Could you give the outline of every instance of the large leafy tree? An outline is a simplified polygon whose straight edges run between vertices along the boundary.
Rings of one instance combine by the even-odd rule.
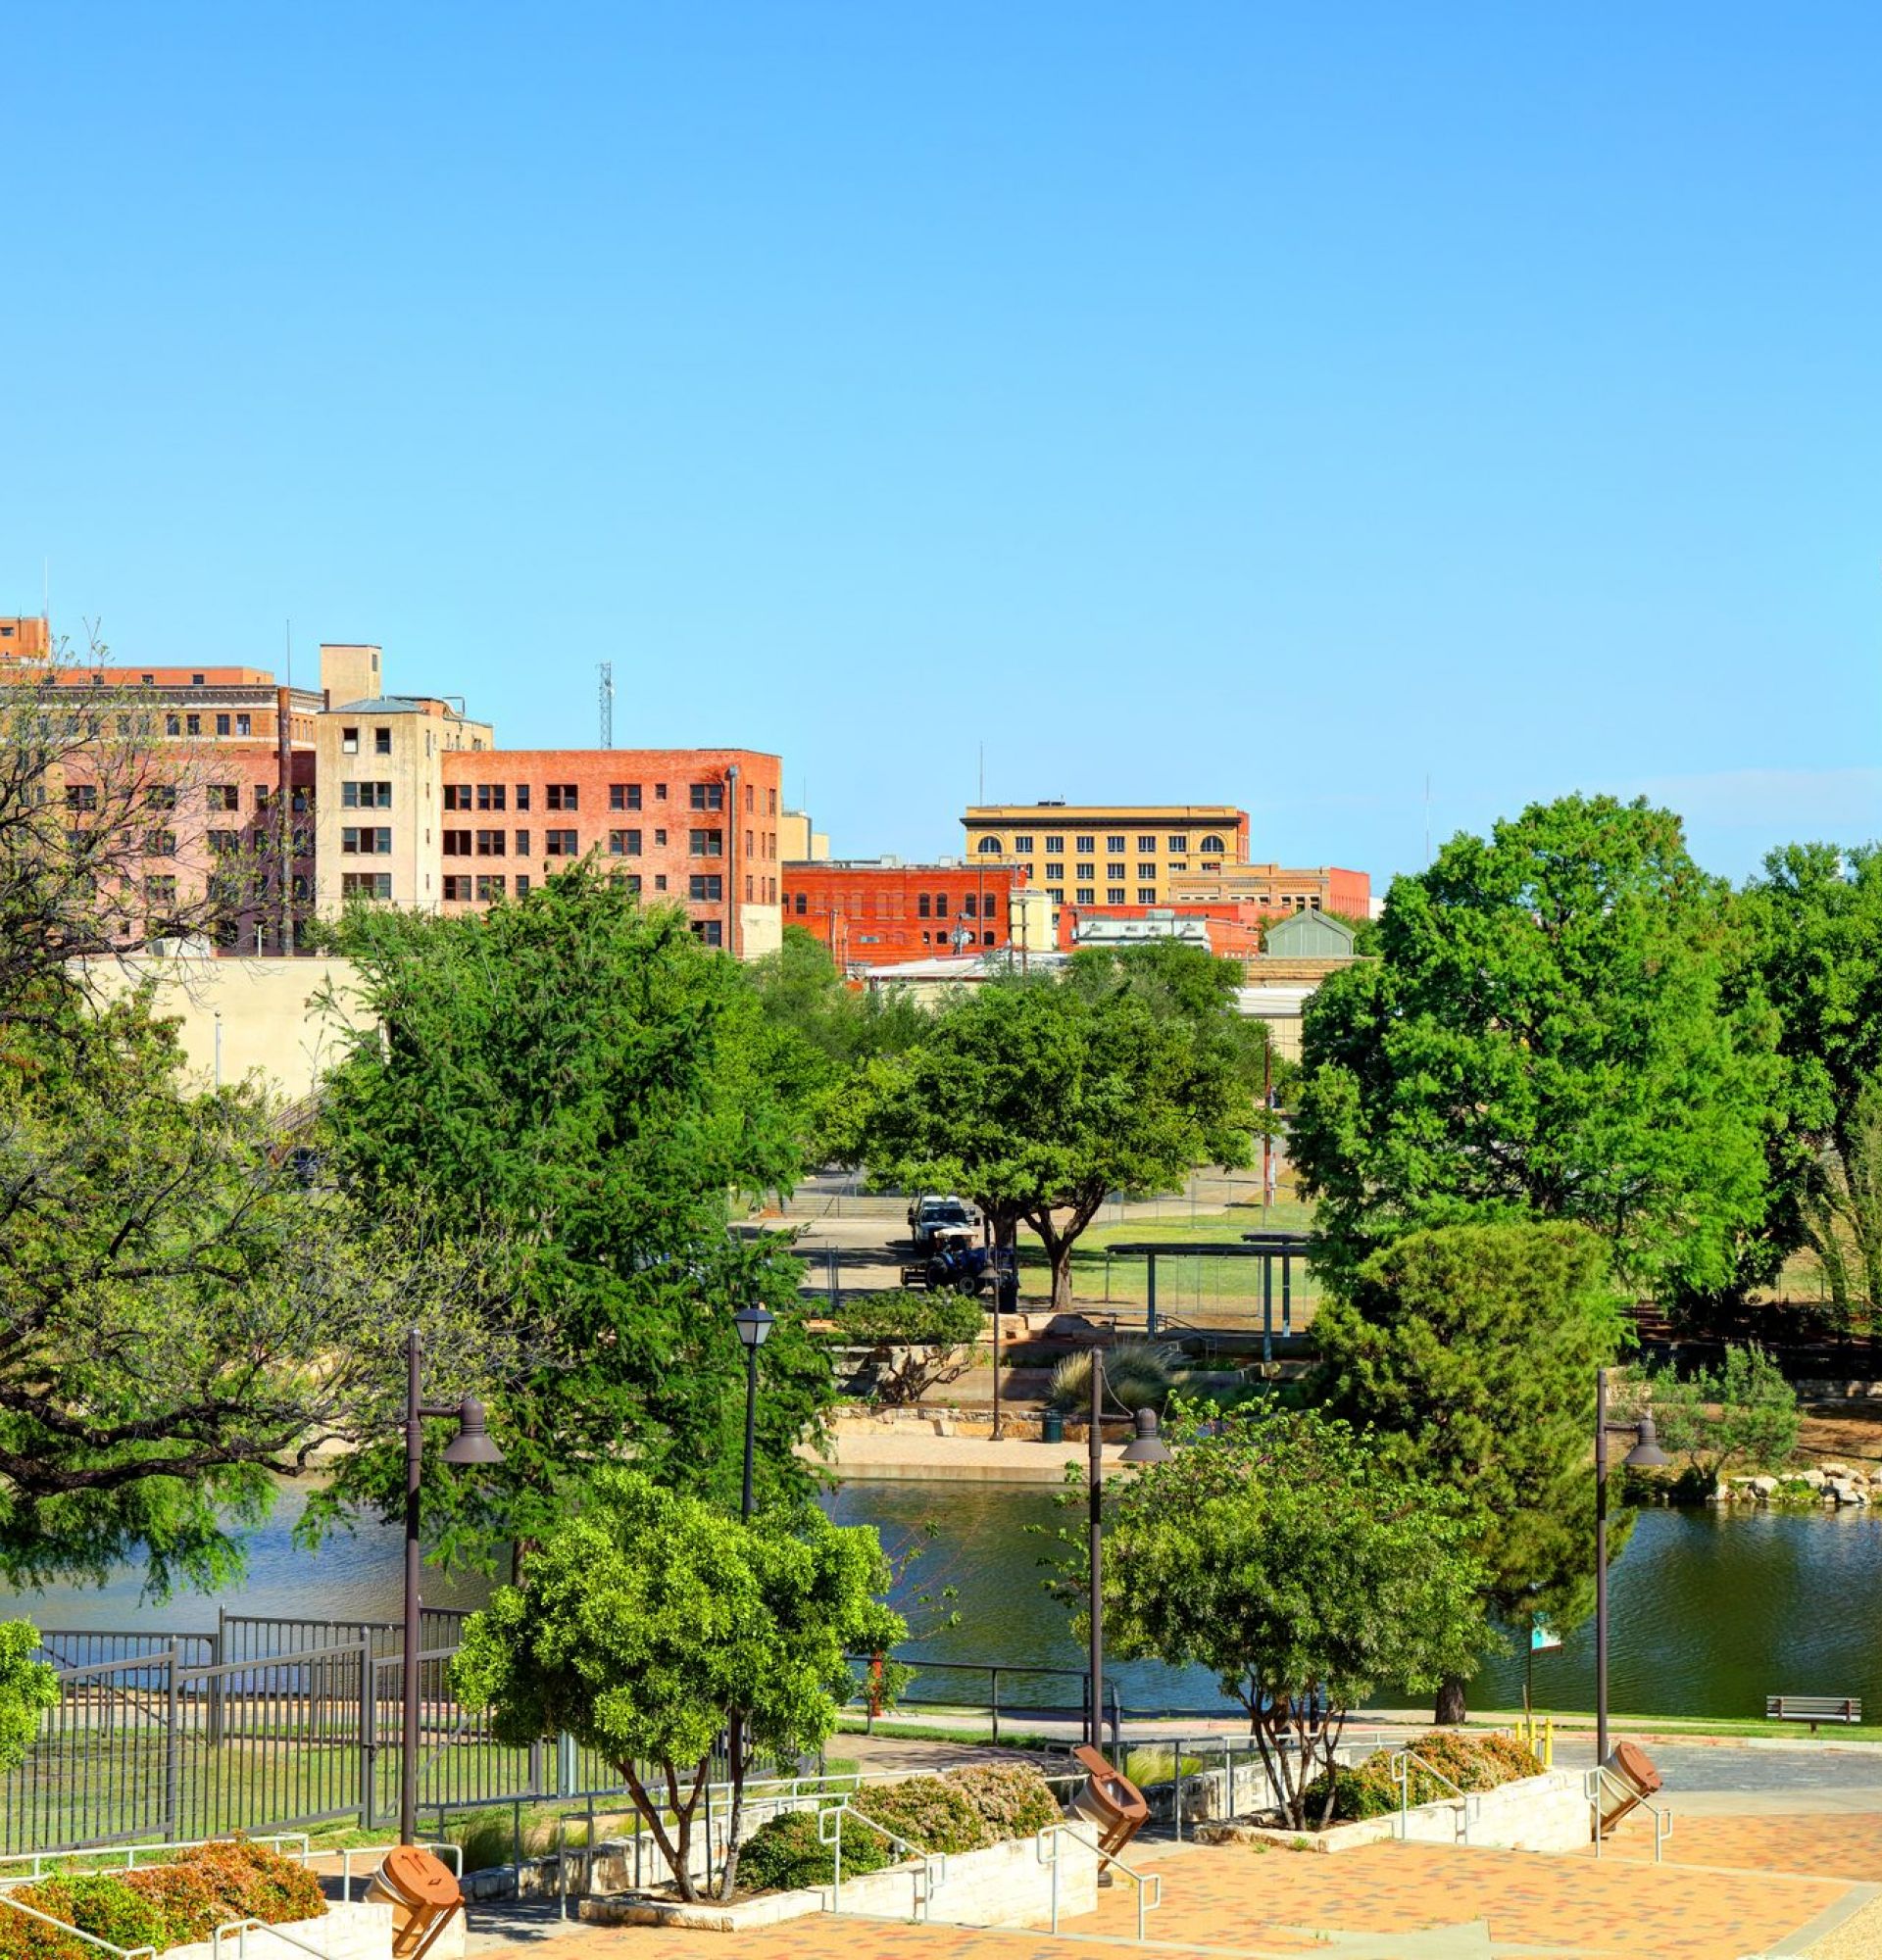
[[[1839,1318],[1846,1327],[1857,1312],[1882,1310],[1882,849],[1872,845],[1845,852],[1823,843],[1775,850],[1743,895],[1741,915],[1750,930],[1759,984],[1778,1015],[1782,1123],[1773,1143],[1779,1250],[1807,1243],[1818,1257]]]
[[[867,1163],[875,1179],[908,1189],[960,1192],[981,1206],[1006,1246],[1022,1220],[1038,1232],[1050,1260],[1055,1307],[1069,1307],[1071,1250],[1109,1193],[1169,1190],[1200,1163],[1245,1163],[1258,1117],[1248,1087],[1223,1050],[1182,1015],[1161,1012],[1127,991],[1092,992],[1046,980],[982,986],[937,1014],[925,1039],[908,1053],[871,1061],[837,1105],[829,1125],[835,1148],[848,1161]]]
[[[1097,1000],[1114,994],[1141,1000],[1157,1013],[1180,1016],[1195,1029],[1200,1039],[1216,1049],[1236,1075],[1255,1091],[1262,1089],[1268,1046],[1266,1029],[1259,1019],[1240,1013],[1237,997],[1245,979],[1241,962],[1214,956],[1206,948],[1164,937],[1116,948],[1079,950],[1067,962],[1065,984]]]
[[[718,1738],[732,1735],[732,1803],[720,1890],[729,1897],[735,1887],[746,1774],[759,1756],[790,1763],[824,1743],[854,1687],[846,1655],[884,1652],[906,1636],[905,1623],[877,1599],[892,1576],[872,1527],[837,1528],[809,1503],[762,1511],[749,1523],[629,1472],[600,1472],[580,1512],[554,1528],[531,1558],[527,1588],[507,1588],[468,1624],[453,1675],[467,1705],[493,1709],[498,1739],[520,1746],[563,1731],[602,1755],[622,1779],[685,1899],[699,1895],[693,1831]]]
[[[0,1621],[0,1774],[17,1767],[25,1758],[36,1733],[39,1713],[57,1704],[60,1692],[56,1673],[49,1664],[35,1657],[40,1643],[37,1630],[26,1620]]]
[[[1308,1787],[1332,1766],[1346,1712],[1381,1685],[1423,1690],[1474,1667],[1486,1636],[1471,1518],[1454,1493],[1378,1450],[1344,1425],[1318,1413],[1243,1410],[1203,1422],[1187,1416],[1174,1426],[1172,1459],[1111,1485],[1103,1589],[1107,1638],[1114,1653],[1212,1669],[1224,1693],[1244,1706],[1288,1824],[1324,1823],[1331,1804],[1317,1820],[1309,1817]]]
[[[1623,1335],[1604,1244],[1589,1228],[1565,1223],[1451,1227],[1407,1235],[1370,1258],[1345,1292],[1328,1296],[1313,1324],[1321,1358],[1321,1391],[1331,1408],[1384,1438],[1393,1454],[1459,1494],[1472,1518],[1487,1605],[1505,1622],[1570,1625],[1589,1610],[1594,1570],[1594,1486],[1590,1464],[1598,1368],[1613,1360]],[[1454,1722],[1463,1717],[1463,1678],[1455,1674],[1440,1684],[1437,1719]],[[1625,1541],[1618,1523],[1610,1532],[1613,1551]]]
[[[504,1465],[480,1479],[442,1480],[426,1506],[446,1558],[483,1559],[506,1538],[521,1552],[570,1506],[594,1470],[627,1454],[662,1481],[735,1501],[739,1484],[746,1373],[731,1314],[750,1301],[768,1304],[779,1325],[760,1353],[760,1484],[766,1494],[806,1490],[809,1473],[793,1453],[833,1396],[827,1360],[804,1334],[795,1262],[774,1234],[736,1238],[728,1231],[728,1193],[788,1183],[796,1162],[790,1123],[767,1082],[753,998],[732,961],[701,947],[676,908],[643,908],[632,895],[577,868],[516,903],[454,918],[359,910],[341,930],[367,1023],[353,1052],[329,1078],[323,1106],[334,1175],[358,1203],[420,1201],[450,1216],[465,1234],[501,1241],[522,1366],[491,1400]],[[316,1529],[353,1502],[397,1502],[403,1459],[391,1444],[349,1457],[311,1515]]]
[[[1336,1277],[1350,1277],[1379,1246],[1413,1228],[1538,1216],[1584,1221],[1608,1238],[1622,1281],[1675,1300],[1720,1295],[1741,1282],[1741,1254],[1763,1225],[1767,1190],[1763,1151],[1776,1073],[1773,1019],[1746,978],[1724,888],[1694,865],[1672,813],[1607,798],[1567,797],[1497,825],[1489,839],[1459,835],[1426,872],[1394,881],[1371,957],[1328,978],[1308,1005],[1303,1035],[1306,1071],[1290,1150],[1318,1207],[1319,1260]]]

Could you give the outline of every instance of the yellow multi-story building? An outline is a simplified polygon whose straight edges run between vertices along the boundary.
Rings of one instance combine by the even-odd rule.
[[[1136,906],[1168,904],[1172,878],[1194,871],[1217,872],[1248,861],[1249,813],[1232,806],[1095,806],[1043,802],[1023,805],[970,807],[963,817],[968,860],[1018,864],[1054,905]]]

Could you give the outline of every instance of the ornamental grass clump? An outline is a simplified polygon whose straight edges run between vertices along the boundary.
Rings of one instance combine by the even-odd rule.
[[[1133,1412],[1142,1407],[1163,1407],[1171,1390],[1176,1354],[1172,1348],[1144,1342],[1128,1341],[1115,1343],[1105,1354],[1103,1385],[1108,1415],[1120,1406]],[[1075,1414],[1089,1409],[1092,1349],[1082,1349],[1065,1356],[1054,1368],[1048,1396],[1054,1407]]]

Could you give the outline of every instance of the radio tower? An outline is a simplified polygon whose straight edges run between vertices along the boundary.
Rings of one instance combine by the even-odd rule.
[[[612,675],[612,662],[598,662],[599,680],[598,694],[600,745],[605,751],[613,748],[612,724],[613,720],[614,686]]]

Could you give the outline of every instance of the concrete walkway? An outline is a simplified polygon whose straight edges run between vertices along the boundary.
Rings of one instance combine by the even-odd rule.
[[[1047,1446],[1036,1441],[942,1436],[913,1425],[899,1426],[839,1428],[833,1439],[835,1471],[842,1478],[888,1481],[951,1481],[1057,1486],[1065,1482],[1067,1465],[1083,1471],[1088,1459],[1083,1442]],[[1107,1474],[1121,1467],[1122,1443],[1103,1446]],[[816,1461],[815,1453],[807,1449],[802,1453]]]

